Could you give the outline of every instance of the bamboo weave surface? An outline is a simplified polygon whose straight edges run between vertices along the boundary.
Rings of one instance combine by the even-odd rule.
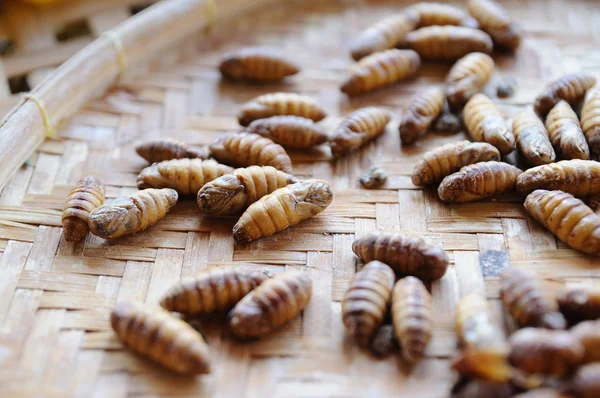
[[[419,190],[410,183],[411,168],[424,151],[465,136],[431,133],[413,148],[401,149],[396,128],[401,111],[417,88],[441,83],[450,65],[425,64],[418,79],[348,101],[338,90],[345,68],[352,63],[345,47],[353,33],[406,4],[402,2],[304,1],[264,10],[215,29],[210,39],[200,34],[160,60],[141,77],[123,82],[80,112],[55,139],[46,141],[0,193],[0,396],[79,396],[112,397],[130,396],[317,397],[381,396],[444,397],[455,379],[448,365],[455,351],[452,310],[462,296],[472,291],[485,291],[500,319],[497,274],[508,265],[536,270],[544,276],[573,283],[587,283],[600,275],[597,261],[567,248],[525,214],[521,198],[510,196],[471,204],[450,206],[439,203],[434,189]],[[71,187],[84,175],[93,174],[105,181],[109,198],[135,191],[135,176],[146,163],[134,153],[133,147],[137,141],[168,135],[195,144],[207,144],[223,132],[238,128],[234,115],[241,104],[254,96],[273,91],[294,91],[315,97],[330,113],[325,125],[334,128],[341,116],[359,107],[376,104],[390,108],[395,117],[385,135],[359,152],[332,164],[327,148],[291,153],[295,172],[299,178],[317,177],[329,181],[334,189],[335,201],[324,213],[285,232],[247,245],[234,245],[231,232],[235,219],[218,221],[197,216],[195,201],[181,201],[166,219],[144,233],[110,242],[90,236],[81,244],[69,244],[61,237],[60,210]],[[204,324],[216,364],[212,375],[191,380],[175,376],[125,351],[113,335],[108,319],[110,309],[118,300],[139,299],[155,302],[171,284],[209,266],[265,267],[275,272],[304,267],[314,280],[313,297],[303,316],[269,337],[249,344],[235,342],[216,319]],[[350,247],[355,236],[376,228],[422,234],[445,247],[453,261],[445,277],[431,285],[435,310],[435,333],[426,359],[410,372],[394,358],[377,361],[345,339],[340,314],[340,301],[358,263]],[[500,70],[519,79],[517,95],[498,102],[508,117],[531,102],[545,81],[569,71],[586,70],[600,77],[600,55],[593,50],[600,42],[598,5],[591,1],[504,1],[526,32],[526,39],[516,56],[494,56]],[[304,71],[284,84],[264,86],[222,83],[216,68],[220,53],[244,45],[274,45],[293,55]],[[368,191],[359,189],[358,176],[374,163],[384,166],[391,175],[383,189]]]
[[[134,13],[155,2],[155,0],[64,0],[44,6],[28,4],[19,0],[7,0],[0,3],[0,53],[2,57],[0,61],[0,112],[4,114],[19,101],[19,95],[15,95],[15,90],[22,90],[24,83],[32,89],[57,67],[104,32],[113,28],[125,21]]]

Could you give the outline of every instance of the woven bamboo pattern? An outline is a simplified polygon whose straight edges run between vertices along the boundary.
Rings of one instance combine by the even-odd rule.
[[[18,0],[3,1],[0,7],[0,54],[2,58],[0,62],[0,110],[3,115],[15,104],[14,94],[34,87],[55,68],[103,33],[115,27],[146,7],[156,2],[156,0],[64,0],[44,5],[29,4]]]
[[[469,138],[464,134],[427,133],[412,147],[401,147],[397,127],[402,113],[417,90],[443,82],[451,64],[424,63],[418,77],[350,100],[338,89],[352,60],[347,47],[358,32],[414,1],[312,0],[289,2],[256,11],[202,33],[161,56],[140,75],[122,80],[102,97],[90,103],[30,157],[0,193],[0,396],[113,397],[145,396],[244,397],[352,397],[366,396],[428,398],[446,397],[456,377],[449,366],[457,351],[453,312],[461,297],[473,292],[486,296],[497,319],[502,320],[498,274],[508,266],[532,270],[547,278],[583,286],[600,277],[600,261],[570,249],[525,213],[522,197],[513,194],[479,202],[449,205],[439,201],[435,187],[415,187],[411,182],[411,170],[425,152],[444,144]],[[133,149],[141,141],[169,136],[195,146],[208,144],[222,134],[240,129],[236,117],[241,105],[257,96],[277,91],[297,93],[315,98],[330,115],[321,123],[330,133],[348,113],[365,106],[381,106],[394,116],[385,134],[353,153],[334,162],[326,146],[289,151],[296,177],[328,180],[334,192],[334,201],[323,213],[283,232],[248,244],[236,244],[231,233],[237,218],[216,219],[200,215],[195,200],[181,200],[164,219],[144,232],[109,242],[91,235],[79,243],[67,243],[62,233],[61,210],[69,191],[83,176],[94,175],[105,183],[107,199],[135,193],[137,172],[148,165]],[[263,340],[237,342],[219,318],[202,321],[201,328],[213,354],[213,374],[189,379],[171,374],[125,349],[110,328],[110,311],[117,301],[138,299],[157,304],[170,285],[201,270],[219,266],[271,271],[304,270],[313,281],[313,296],[302,316]],[[428,285],[434,303],[433,336],[424,359],[411,370],[401,366],[396,356],[380,360],[361,350],[344,334],[340,303],[353,275],[363,266],[351,250],[354,238],[376,229],[421,235],[445,248],[451,260],[445,277]],[[520,87],[512,98],[496,99],[493,79],[484,91],[509,118],[533,102],[546,83],[568,72],[587,71],[600,78],[600,32],[597,28],[599,5],[590,0],[507,0],[502,2],[525,33],[523,43],[514,56],[493,54],[499,74],[515,76]],[[253,44],[277,47],[296,61],[303,71],[281,82],[265,85],[221,81],[217,68],[222,53]],[[31,16],[26,22],[39,41],[30,48],[46,48],[54,65],[68,58],[72,49],[52,42],[47,28],[66,16],[90,19],[95,35],[128,17],[127,9],[144,1],[73,1],[78,7],[49,10],[37,24]],[[23,51],[2,59],[0,78],[0,105],[11,99],[4,83],[7,77],[29,74],[49,66],[43,53]],[[362,190],[358,180],[373,165],[383,166],[390,174],[385,186],[375,190]],[[9,26],[0,22],[0,36],[9,37]],[[514,153],[507,159],[516,163]]]

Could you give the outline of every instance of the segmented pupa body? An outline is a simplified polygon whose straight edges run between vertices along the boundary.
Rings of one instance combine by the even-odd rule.
[[[452,202],[461,203],[473,201],[504,193],[509,192],[515,189],[517,178],[523,171],[507,163],[494,161],[476,163],[463,167],[459,171],[444,178],[438,188],[438,195],[441,200],[445,202]]]
[[[251,166],[237,169],[208,183],[199,190],[197,197],[197,202],[201,212],[208,215],[222,216],[235,214],[245,209],[266,195],[286,186],[298,182],[298,178],[269,166]]]
[[[153,225],[161,219],[165,217],[166,213],[176,204],[178,197],[177,191],[171,189],[166,188],[162,189],[147,189],[133,193],[130,197],[118,197],[94,210],[89,217],[89,224],[90,230],[93,234],[106,239],[114,239],[126,235],[131,235],[144,230]]]
[[[362,59],[357,63],[351,66],[349,70],[349,75],[343,82],[340,88],[341,91],[350,96],[360,94],[386,86],[415,75],[421,66],[421,60],[418,54],[412,50],[391,49],[372,54]]]
[[[497,148],[490,144],[486,143],[474,143],[465,140],[446,144],[425,153],[423,157],[417,164],[413,170],[411,179],[413,183],[418,186],[433,184],[441,182],[443,178],[455,172],[459,171],[462,167],[480,162],[492,161],[496,161],[500,160],[500,153]]]
[[[89,217],[91,212],[103,204],[105,192],[105,187],[98,179],[92,176],[87,176],[76,184],[76,186],[70,191],[63,209],[62,216],[62,222],[65,239],[68,242],[76,242],[82,240],[87,234],[89,230]]]
[[[399,130],[401,141],[403,145],[409,145],[414,143],[421,135],[425,133],[434,121],[442,112],[444,107],[445,97],[443,90],[436,87],[432,87],[418,92],[412,99],[402,119]]]
[[[422,282],[418,279],[411,276],[407,276],[397,282],[393,289],[391,313],[392,317],[392,322],[397,339],[401,347],[403,360],[413,365],[425,356],[425,351],[431,339],[433,328],[433,309],[431,296]]]
[[[468,131],[475,141],[486,142],[493,145],[504,155],[512,152],[515,147],[515,138],[513,133],[499,111],[491,100],[483,94],[476,94],[468,101],[463,110],[463,118]]]
[[[160,302],[161,306],[167,310],[193,316],[205,314],[224,312],[230,310],[247,294],[259,285],[268,279],[267,275],[260,271],[249,271],[236,268],[228,269],[214,268],[183,279],[167,290]]]
[[[219,163],[212,159],[205,160],[199,159],[175,159],[156,163],[143,169],[137,177],[137,185],[139,189],[154,188],[170,188],[175,190],[182,195],[194,195],[207,183],[225,174],[232,172],[233,168]]]
[[[252,241],[279,232],[299,223],[304,220],[312,217],[326,209],[333,200],[333,194],[328,184],[321,180],[305,180],[279,189],[263,197],[248,207],[233,228],[233,235],[235,240],[241,242]]]
[[[120,302],[111,312],[111,325],[117,337],[128,347],[134,351],[150,359],[175,372],[186,375],[205,374],[210,373],[211,358],[208,346],[201,335],[188,324],[159,307],[153,307],[139,303]]]
[[[389,266],[379,261],[371,261],[365,265],[361,271],[355,274],[342,301],[342,316],[343,322],[349,334],[362,346],[367,346],[371,339],[383,322],[391,299],[392,291],[395,281],[395,274]]]
[[[229,325],[235,335],[242,338],[254,338],[261,337],[281,327],[296,317],[307,306],[312,294],[312,281],[306,272],[285,272],[267,280],[244,297],[232,310],[229,315]]]
[[[326,118],[326,113],[318,103],[311,98],[306,96],[293,93],[277,92],[259,96],[243,105],[238,115],[238,122],[243,126],[248,126],[253,120],[268,118],[273,116],[288,115],[298,116],[310,119],[316,122]]]
[[[397,273],[404,275],[412,275],[425,280],[437,280],[444,275],[448,267],[449,259],[445,251],[439,246],[429,243],[420,237],[403,235],[404,234],[375,230],[356,239],[353,243],[352,248],[353,252],[365,262],[377,260],[389,265]]]
[[[217,138],[210,146],[211,155],[221,162],[235,166],[244,167],[256,165],[259,166],[270,166],[288,173],[292,173],[292,163],[289,156],[283,147],[275,143],[269,139],[253,133],[230,133]]]
[[[472,52],[491,53],[493,47],[492,40],[488,34],[480,30],[464,27],[447,25],[445,26],[434,26],[424,27],[408,33],[406,37],[407,46],[417,52],[423,59],[443,61],[455,61]]]
[[[526,210],[534,219],[542,224],[562,241],[574,249],[591,254],[600,253],[600,218],[586,205],[580,200],[567,193],[560,191],[551,191],[538,189],[527,196],[525,203]]]
[[[555,329],[565,329],[566,325],[566,321],[558,309],[556,301],[549,293],[535,275],[528,271],[516,268],[508,268],[502,273],[500,281],[500,295],[504,305],[507,310],[512,316],[518,325],[522,327],[528,326],[540,328]]]
[[[474,52],[464,56],[457,61],[450,70],[446,78],[446,93],[449,103],[455,108],[459,108],[465,104],[472,96],[480,92],[490,79],[495,67],[494,61],[489,55],[479,52]]]
[[[222,75],[228,78],[238,80],[250,80],[264,82],[278,81],[290,76],[298,73],[300,69],[295,63],[288,59],[280,52],[271,48],[259,47],[246,47],[224,54],[219,65],[219,69]]]
[[[547,85],[545,89],[535,98],[534,109],[538,115],[545,117],[555,105],[562,100],[572,105],[581,100],[585,95],[586,91],[595,85],[596,81],[594,76],[585,72],[581,72],[564,75]]]

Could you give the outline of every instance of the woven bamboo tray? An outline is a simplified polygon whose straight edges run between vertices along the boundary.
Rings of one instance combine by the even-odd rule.
[[[349,101],[337,88],[351,61],[345,46],[354,33],[409,2],[399,1],[217,1],[216,15],[204,0],[170,0],[155,5],[93,42],[42,81],[32,92],[34,99],[22,99],[0,125],[0,389],[0,396],[89,396],[348,397],[368,396],[445,397],[455,379],[448,365],[456,350],[452,312],[460,297],[475,290],[486,293],[500,320],[497,274],[507,266],[530,268],[551,280],[585,284],[600,276],[599,261],[567,248],[525,214],[520,197],[510,196],[464,205],[441,205],[434,189],[419,190],[410,183],[411,168],[425,151],[465,136],[430,133],[413,148],[400,148],[396,127],[403,108],[417,88],[441,83],[450,65],[425,64],[419,78]],[[216,220],[197,216],[195,201],[181,201],[166,219],[144,233],[110,242],[91,236],[78,245],[64,242],[59,212],[72,185],[84,175],[94,174],[107,183],[107,195],[113,197],[135,191],[135,177],[145,163],[132,148],[139,141],[167,135],[194,144],[207,144],[221,133],[238,127],[234,116],[242,102],[271,91],[294,91],[317,98],[331,116],[323,123],[333,128],[341,116],[357,108],[374,104],[389,108],[396,115],[386,134],[362,150],[333,164],[327,148],[292,153],[295,173],[302,178],[317,177],[329,181],[335,189],[335,202],[322,214],[285,232],[248,245],[235,245],[230,231],[235,220]],[[216,319],[203,324],[215,359],[213,375],[189,379],[175,376],[124,350],[111,331],[107,315],[116,301],[136,298],[155,303],[167,287],[180,278],[212,266],[266,267],[274,272],[303,268],[313,277],[314,295],[303,316],[269,337],[253,343],[237,343]],[[420,233],[444,246],[453,261],[445,277],[431,285],[435,309],[435,334],[426,359],[410,371],[395,358],[378,360],[359,350],[344,337],[339,303],[358,264],[351,247],[354,236],[376,228]],[[569,71],[586,70],[600,76],[599,34],[600,6],[595,1],[512,0],[504,2],[527,36],[516,56],[494,56],[500,72],[517,78],[520,86],[515,96],[498,102],[508,117],[531,102],[546,81]],[[221,81],[215,67],[223,51],[254,44],[275,46],[295,56],[303,73],[279,85],[241,85]],[[372,164],[383,165],[391,175],[383,189],[368,191],[359,188],[358,176]],[[43,137],[60,124],[56,137],[47,139]],[[210,33],[203,30],[210,21],[215,23]],[[42,116],[40,102],[48,117]]]
[[[21,0],[7,0],[0,3],[0,90],[0,112],[3,116],[19,99],[18,93],[35,87],[59,65],[68,59],[103,33],[119,25],[130,17],[156,1],[150,0],[62,0],[43,5],[28,4]]]

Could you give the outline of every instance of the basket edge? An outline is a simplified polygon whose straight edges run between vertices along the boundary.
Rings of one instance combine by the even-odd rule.
[[[120,50],[126,56],[128,71],[152,59],[165,49],[214,23],[230,19],[253,9],[266,6],[271,3],[279,3],[283,0],[257,0],[249,2],[242,0],[164,0],[137,14],[112,30],[111,36],[101,35],[69,59],[48,76],[2,118],[0,126],[0,191],[23,163],[43,142],[50,132],[45,126],[47,122],[55,126],[70,119],[90,100],[104,93],[112,84],[116,82],[123,71]],[[42,113],[48,113],[50,121],[45,120]]]

